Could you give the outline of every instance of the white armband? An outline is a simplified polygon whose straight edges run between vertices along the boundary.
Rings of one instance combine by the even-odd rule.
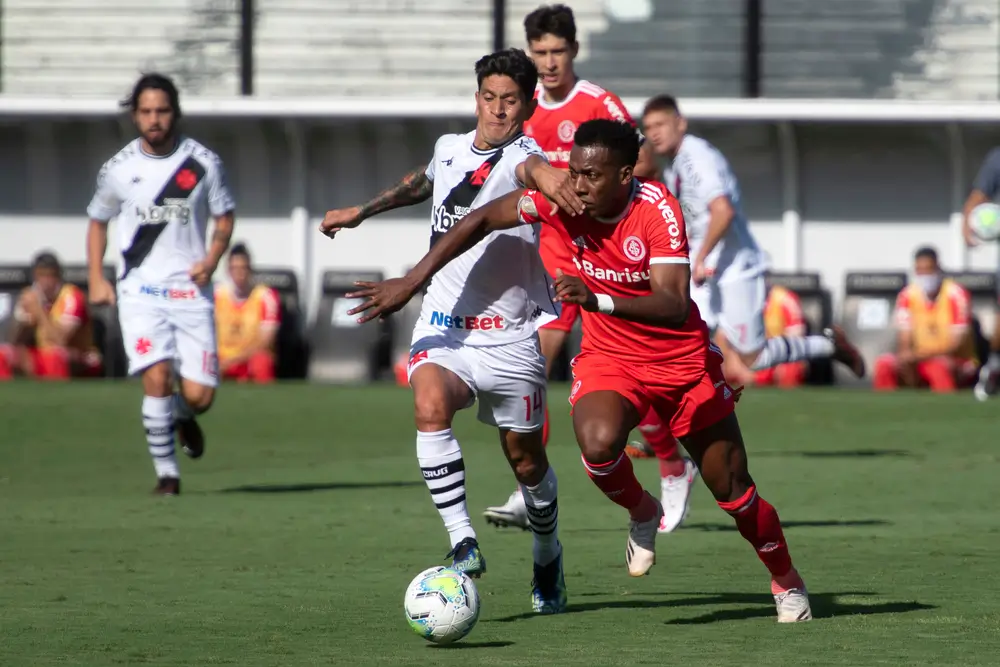
[[[614,310],[614,300],[610,295],[604,294],[595,294],[597,302],[597,311],[603,314],[612,314]]]

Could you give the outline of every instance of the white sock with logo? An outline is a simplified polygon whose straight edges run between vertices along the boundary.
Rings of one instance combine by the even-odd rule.
[[[774,367],[786,363],[811,359],[832,357],[835,351],[834,343],[827,337],[820,335],[808,336],[783,336],[767,339],[764,349],[760,352],[751,369],[756,371]]]
[[[143,424],[145,428],[148,447],[158,478],[170,477],[179,479],[179,472],[175,454],[174,439],[174,420],[172,412],[172,397],[160,397],[144,396],[142,407]]]
[[[447,531],[453,548],[466,537],[476,538],[467,508],[465,485],[465,469],[460,446],[450,429],[434,432],[418,432],[416,441],[417,457],[422,474]]]

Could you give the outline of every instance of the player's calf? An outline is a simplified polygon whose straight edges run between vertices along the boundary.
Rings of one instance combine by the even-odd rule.
[[[199,384],[185,379],[181,383],[180,391],[173,395],[173,411],[177,437],[185,454],[192,459],[197,459],[204,455],[206,445],[204,433],[197,421],[196,416],[202,414],[208,410],[214,400],[214,387]]]

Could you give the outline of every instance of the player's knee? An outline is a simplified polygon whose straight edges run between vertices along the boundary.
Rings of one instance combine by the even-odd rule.
[[[531,486],[539,484],[549,468],[545,449],[542,443],[542,434],[539,430],[529,433],[522,433],[508,432],[505,439],[507,444],[506,451],[510,465],[519,483]]]
[[[450,428],[452,415],[445,396],[441,393],[428,391],[414,392],[414,417],[417,430],[423,432],[431,432],[444,430]]]
[[[145,393],[147,396],[158,397],[166,397],[172,395],[172,372],[169,362],[161,362],[153,365],[144,370],[142,374],[142,380]]]
[[[214,388],[201,385],[185,386],[182,391],[183,399],[194,413],[199,414],[206,412],[211,406],[214,400]]]
[[[592,419],[574,425],[583,457],[588,463],[597,464],[605,464],[614,461],[625,445],[624,438],[615,425],[603,420]]]

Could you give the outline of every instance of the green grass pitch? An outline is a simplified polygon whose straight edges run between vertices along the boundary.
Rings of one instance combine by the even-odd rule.
[[[514,484],[494,433],[463,412],[455,427],[467,460],[470,508],[490,570],[479,582],[483,614],[471,635],[453,648],[430,646],[410,631],[402,616],[402,591],[416,572],[442,562],[449,543],[417,470],[408,391],[391,387],[223,386],[213,411],[203,419],[209,446],[201,462],[182,458],[183,496],[171,499],[149,497],[154,480],[140,422],[138,384],[11,384],[0,385],[0,665],[532,665],[720,665],[996,665],[1000,660],[998,465],[998,404],[977,405],[970,396],[884,395],[847,391],[748,391],[738,406],[757,486],[781,513],[793,556],[810,589],[816,621],[798,626],[778,626],[765,570],[699,481],[687,525],[658,542],[658,563],[647,578],[629,579],[624,564],[626,516],[587,481],[570,430],[565,385],[552,388],[553,440],[549,450],[560,479],[560,514],[570,608],[564,616],[534,617],[529,612],[530,535],[490,528],[478,517],[483,506],[503,501]],[[657,489],[656,463],[639,460],[636,470],[649,489]]]

